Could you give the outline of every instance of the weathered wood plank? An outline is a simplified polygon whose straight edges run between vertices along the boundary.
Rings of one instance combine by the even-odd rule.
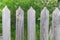
[[[53,11],[52,22],[52,35],[51,36],[52,40],[60,40],[60,13],[58,8],[57,8]]]
[[[3,39],[1,35],[0,38],[0,40],[2,40]]]
[[[49,21],[49,12],[45,6],[44,8],[41,12],[41,16],[40,23],[40,40],[48,40],[48,33]]]
[[[3,40],[10,40],[11,39],[10,36],[10,30],[11,32],[10,27],[10,12],[8,8],[7,7],[6,5],[2,12],[2,21],[3,33]]]
[[[35,30],[36,32],[35,25],[35,10],[31,7],[28,11],[28,17],[27,15],[28,19],[28,40],[35,40],[35,32],[36,34]]]
[[[24,11],[19,7],[16,12],[16,40],[24,40]]]

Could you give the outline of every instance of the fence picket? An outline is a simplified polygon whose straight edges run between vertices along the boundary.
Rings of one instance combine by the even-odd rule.
[[[11,39],[10,36],[10,11],[6,5],[5,7],[2,11],[2,20],[3,32],[3,40],[10,40]]]
[[[48,40],[48,33],[49,21],[49,12],[45,6],[44,8],[41,12],[41,16],[40,23],[40,40]]]
[[[35,24],[36,26],[36,21],[35,10],[31,7],[27,12],[27,20],[28,24],[27,22],[28,27],[27,30],[28,28],[27,32],[28,32],[27,36],[28,40],[36,40],[36,29]],[[47,8],[45,6],[44,8],[41,12],[40,25],[40,40],[48,40],[48,35],[49,21],[49,12]],[[2,11],[2,21],[3,33],[2,38],[3,36],[3,40],[11,40],[10,31],[11,31],[10,28],[11,24],[10,26],[11,22],[10,24],[11,20],[10,22],[10,11],[6,5]],[[16,40],[24,40],[24,12],[20,6],[16,11]],[[57,8],[53,11],[52,18],[52,23],[51,36],[51,40],[60,40],[60,12],[58,8]]]
[[[27,15],[28,19],[28,40],[35,40],[35,10],[31,7],[28,11],[28,17]]]
[[[16,40],[24,40],[24,11],[20,8],[22,7],[19,7],[16,12]]]
[[[56,8],[53,12],[52,23],[52,35],[51,36],[52,40],[60,40],[60,12],[58,8]]]

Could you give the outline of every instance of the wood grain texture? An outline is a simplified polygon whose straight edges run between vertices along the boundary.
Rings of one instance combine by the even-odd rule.
[[[27,14],[28,19],[27,17],[28,21],[28,40],[36,40],[35,36],[36,38],[35,34],[36,36],[35,32],[36,34],[35,24],[35,10],[31,7],[28,11],[28,16]]]
[[[3,40],[10,40],[11,39],[10,34],[10,30],[11,32],[10,27],[10,11],[6,5],[5,7],[2,11],[2,21],[3,33]]]
[[[52,40],[60,40],[60,12],[58,8],[57,8],[53,11],[52,22],[52,35],[51,36]]]
[[[16,11],[16,40],[24,40],[24,12],[21,8],[20,6]]]
[[[48,33],[49,21],[49,12],[45,6],[44,8],[41,12],[41,16],[40,23],[40,40],[48,40]]]

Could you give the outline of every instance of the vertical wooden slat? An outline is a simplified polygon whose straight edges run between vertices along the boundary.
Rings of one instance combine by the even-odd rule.
[[[44,8],[41,12],[41,16],[40,23],[40,40],[48,40],[48,33],[49,21],[49,12],[45,6]]]
[[[56,8],[53,12],[52,23],[52,35],[51,36],[52,40],[60,40],[60,13],[58,8]]]
[[[2,36],[0,36],[0,40],[3,40]]]
[[[24,40],[24,11],[19,7],[16,12],[16,40]]]
[[[3,32],[3,40],[10,40],[11,39],[10,36],[10,12],[8,8],[7,7],[6,5],[2,12],[2,20]]]
[[[36,31],[35,26],[35,10],[31,7],[28,11],[28,17],[27,15],[28,19],[28,40],[35,40],[35,32],[36,34],[35,29]]]

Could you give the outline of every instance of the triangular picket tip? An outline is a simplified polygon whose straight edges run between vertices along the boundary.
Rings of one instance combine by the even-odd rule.
[[[50,11],[45,7],[44,7],[42,11],[41,10],[41,14],[43,11],[45,13]]]
[[[35,9],[34,11],[33,7],[30,7],[30,10],[29,8],[28,13],[35,13]]]
[[[52,12],[55,13],[59,13],[59,9],[57,8]]]
[[[23,9],[19,6],[19,7],[16,11],[17,16],[19,14],[23,14],[24,13]]]
[[[10,12],[10,11],[7,6],[5,6],[2,11],[3,13],[3,11]]]

